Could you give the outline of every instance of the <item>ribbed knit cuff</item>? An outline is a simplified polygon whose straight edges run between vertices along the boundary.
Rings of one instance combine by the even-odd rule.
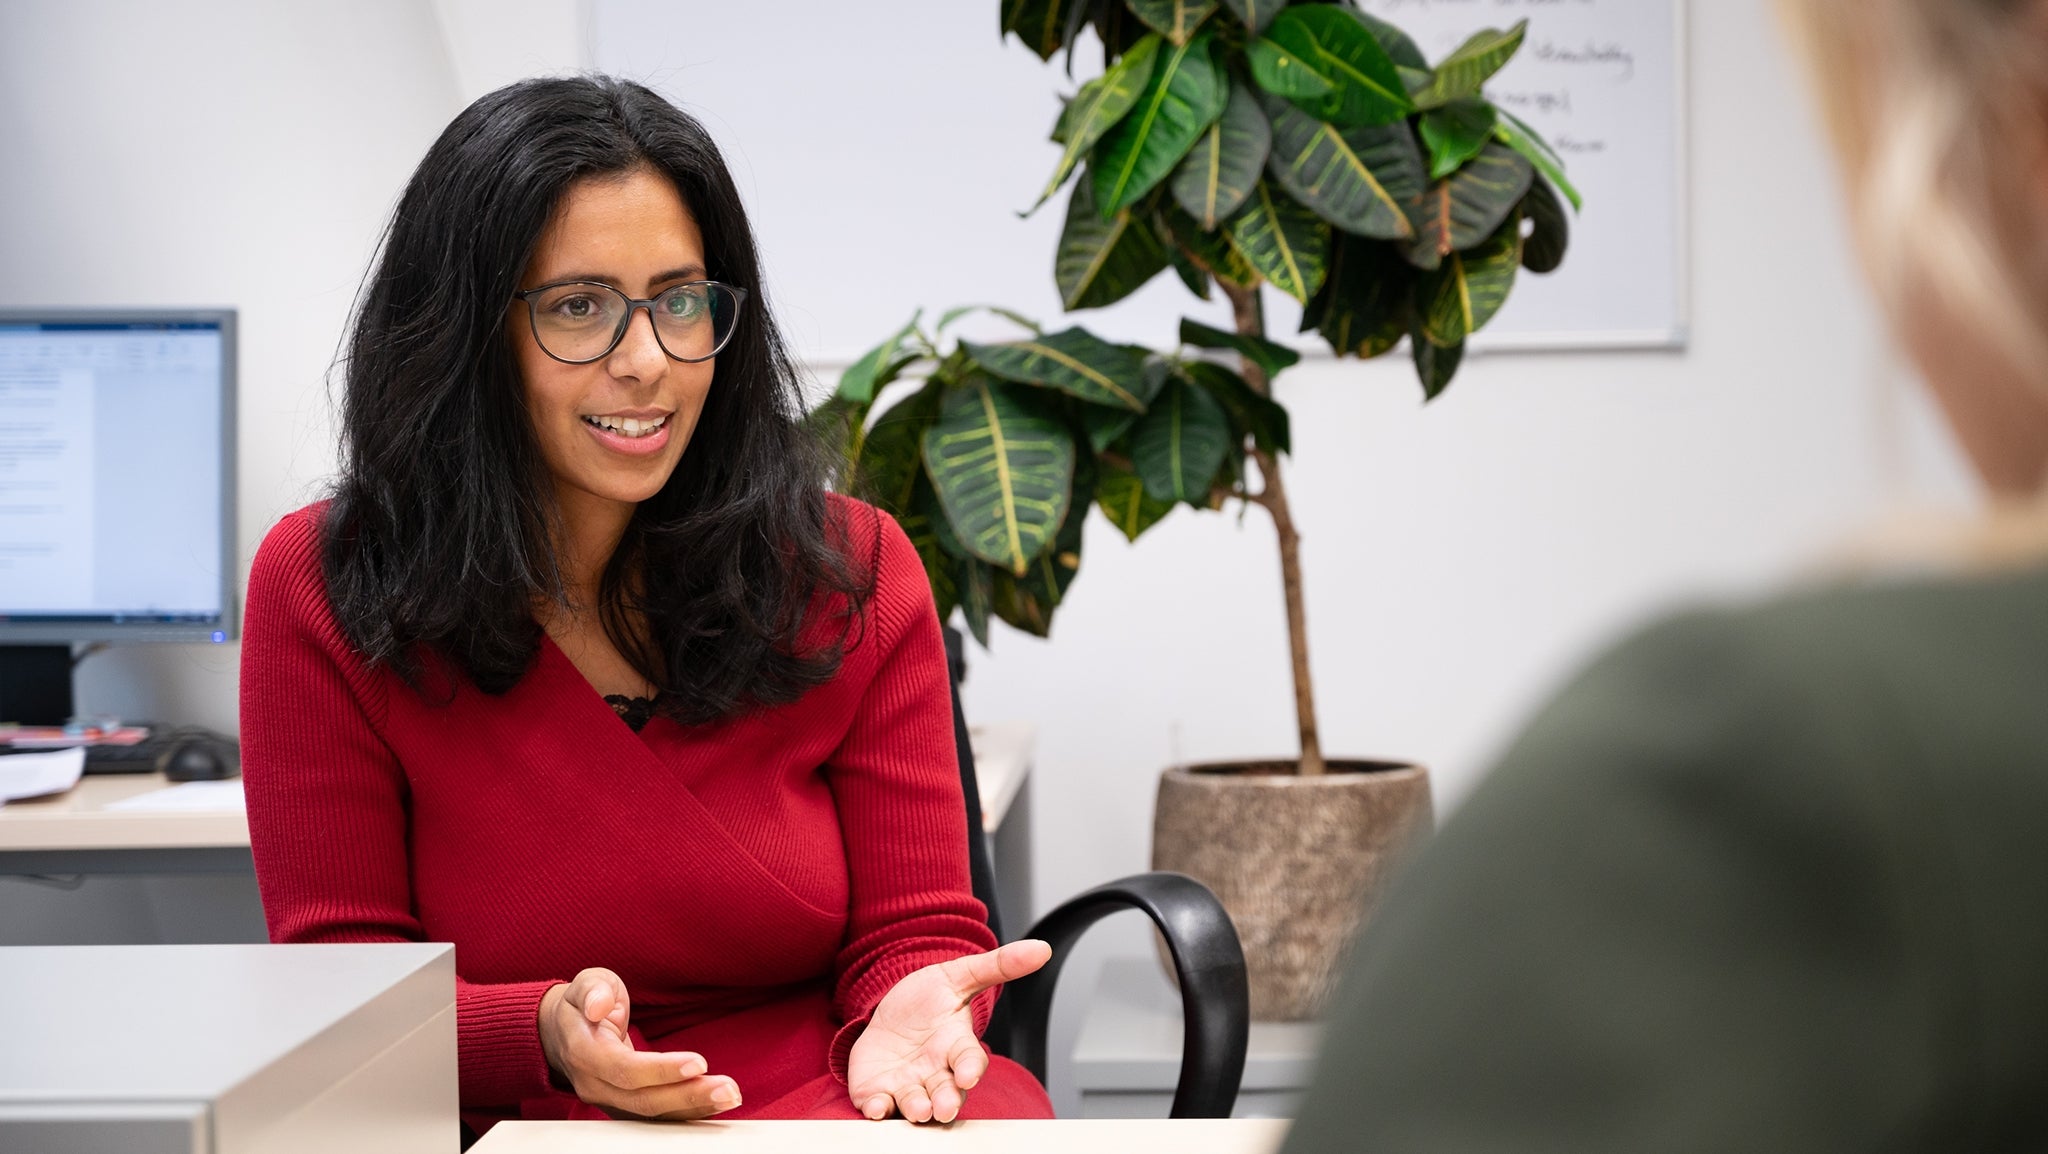
[[[509,1105],[551,1092],[550,1073],[540,1039],[538,1013],[542,999],[558,980],[496,984],[463,983],[458,992],[458,1059],[460,1099],[465,1107],[476,1108]]]
[[[852,1046],[865,1029],[869,1019],[864,1016],[847,1023],[834,1035],[828,1055],[828,1070],[843,1087],[849,1084],[849,1057]]]

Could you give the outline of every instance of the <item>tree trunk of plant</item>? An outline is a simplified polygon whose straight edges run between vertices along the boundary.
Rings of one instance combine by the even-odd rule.
[[[1279,545],[1288,627],[1301,755],[1299,771],[1304,776],[1320,775],[1326,771],[1320,743],[1309,661],[1305,601],[1301,576],[1299,535],[1292,520],[1277,455],[1260,450],[1253,454],[1262,475],[1263,488],[1255,500],[1273,517]],[[1265,338],[1263,315],[1256,288],[1241,289],[1219,279],[1217,283],[1231,301],[1237,333]],[[1271,396],[1271,383],[1258,365],[1245,358],[1240,367],[1245,378],[1260,394]]]

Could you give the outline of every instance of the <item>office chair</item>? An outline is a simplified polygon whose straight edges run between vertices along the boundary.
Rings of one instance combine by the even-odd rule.
[[[1048,913],[1023,936],[1045,940],[1053,946],[1052,958],[1042,969],[1005,987],[982,1040],[991,1050],[1019,1062],[1044,1084],[1050,1011],[1056,979],[1071,947],[1082,933],[1102,917],[1128,909],[1143,910],[1164,937],[1173,960],[1182,999],[1184,1039],[1181,1071],[1169,1116],[1177,1118],[1228,1118],[1240,1085],[1247,1050],[1249,1010],[1246,970],[1240,941],[1226,911],[1208,888],[1184,874],[1161,871],[1130,876],[1092,888]],[[973,892],[989,911],[990,926],[999,941],[1006,940],[998,917],[992,860],[983,826],[973,756],[959,691],[965,667],[963,638],[951,625],[945,629],[951,680],[955,735],[966,803]]]

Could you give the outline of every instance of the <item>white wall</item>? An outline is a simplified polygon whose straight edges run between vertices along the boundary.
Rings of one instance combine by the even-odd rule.
[[[170,5],[139,0],[83,0],[62,5],[0,3],[0,305],[230,305],[240,310],[239,544],[244,571],[261,536],[279,516],[315,497],[335,458],[326,377],[351,300],[404,182],[432,139],[469,98],[516,75],[580,66],[579,5],[545,0],[489,5],[473,0],[316,5],[227,0]],[[87,659],[78,676],[81,709],[236,728],[236,646],[121,646]]]

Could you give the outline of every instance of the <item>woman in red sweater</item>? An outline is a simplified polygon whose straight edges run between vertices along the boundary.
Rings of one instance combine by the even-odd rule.
[[[953,1117],[971,1089],[977,1116],[1050,1116],[1046,1096],[1029,1074],[978,1045],[998,985],[1044,964],[1044,943],[996,945],[970,888],[940,629],[917,554],[891,518],[822,492],[816,454],[801,432],[797,375],[772,324],[749,226],[723,161],[701,126],[645,88],[605,78],[526,81],[481,98],[443,132],[406,188],[358,307],[345,360],[341,474],[330,500],[287,516],[264,541],[249,581],[242,669],[242,736],[253,853],[274,941],[438,940],[457,944],[460,1100],[472,1125],[507,1117]]]

